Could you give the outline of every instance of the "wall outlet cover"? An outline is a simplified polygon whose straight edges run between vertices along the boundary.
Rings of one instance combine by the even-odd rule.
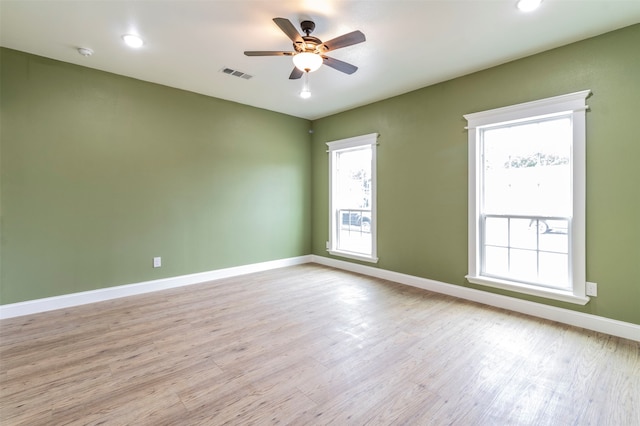
[[[161,261],[161,257],[154,257],[153,260],[153,267],[156,268],[161,267],[162,263]]]

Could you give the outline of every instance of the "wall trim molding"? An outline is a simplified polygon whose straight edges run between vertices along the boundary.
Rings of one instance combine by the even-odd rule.
[[[4,319],[54,310],[130,296],[152,292],[226,278],[290,266],[302,264],[311,262],[311,255],[302,256],[209,271],[191,274],[105,288],[57,296],[4,305],[0,305],[0,319]]]
[[[331,267],[387,280],[406,285],[411,286],[476,302],[566,324],[636,341],[640,341],[640,325],[616,320],[591,314],[584,313],[483,291],[382,269],[329,258],[316,255],[312,255],[312,262]]]
[[[100,289],[9,304],[0,306],[0,319],[11,318],[146,293],[269,270],[308,263],[314,263],[382,279],[447,295],[562,323],[640,342],[640,325],[630,323],[515,298],[387,270],[316,255],[301,256],[216,270]]]

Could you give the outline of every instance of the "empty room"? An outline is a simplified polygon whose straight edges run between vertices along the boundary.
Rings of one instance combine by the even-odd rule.
[[[5,425],[640,425],[640,145],[635,129],[640,111],[640,2],[636,0],[347,0],[223,1],[0,0],[0,424]]]

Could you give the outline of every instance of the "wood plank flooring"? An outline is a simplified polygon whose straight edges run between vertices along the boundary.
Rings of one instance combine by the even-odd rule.
[[[165,291],[0,321],[0,419],[2,425],[394,425],[640,425],[640,343],[534,318],[376,279],[320,266],[307,264]]]

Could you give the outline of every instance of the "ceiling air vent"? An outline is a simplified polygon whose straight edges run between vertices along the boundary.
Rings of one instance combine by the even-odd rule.
[[[240,71],[225,67],[220,71],[226,74],[241,78],[247,80],[252,78],[253,76]]]

